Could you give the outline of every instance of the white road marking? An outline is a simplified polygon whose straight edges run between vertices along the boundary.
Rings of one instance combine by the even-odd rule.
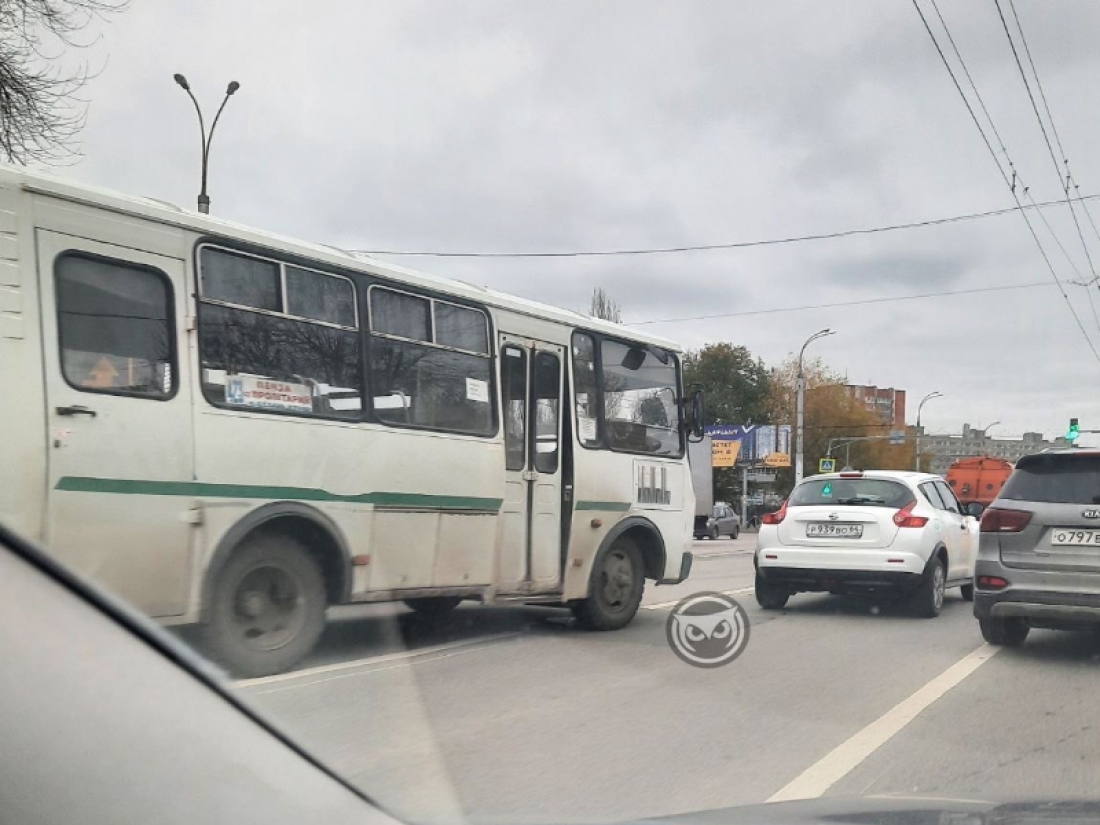
[[[648,610],[669,609],[680,603],[681,599],[649,605],[642,605],[640,609]],[[724,595],[733,596],[753,592],[755,588],[750,586],[750,587],[741,588],[736,590],[720,591]]]
[[[232,688],[245,688],[289,681],[307,677],[333,673],[413,658],[476,645],[483,647],[489,643],[519,636],[519,633],[506,633],[408,650],[401,652],[314,667],[265,677],[237,680],[231,683]]]
[[[923,711],[993,657],[1001,648],[985,644],[965,656],[876,720],[865,727],[808,768],[765,801],[770,802],[786,801],[819,797],[900,731]]]

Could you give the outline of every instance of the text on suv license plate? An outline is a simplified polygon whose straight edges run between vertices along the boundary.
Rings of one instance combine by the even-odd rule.
[[[1075,545],[1093,545],[1100,546],[1100,531],[1094,530],[1082,530],[1062,528],[1055,528],[1052,534],[1052,545],[1070,546]]]
[[[847,524],[827,523],[809,523],[806,528],[806,535],[809,537],[847,537],[858,538],[862,536],[863,525],[857,524]]]

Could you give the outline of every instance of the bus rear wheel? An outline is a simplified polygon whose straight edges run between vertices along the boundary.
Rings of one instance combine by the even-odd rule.
[[[229,558],[215,580],[203,629],[206,645],[214,658],[239,677],[258,677],[282,672],[292,667],[312,651],[324,628],[327,600],[321,571],[303,544],[289,536],[273,534],[256,534],[245,541]]]
[[[579,624],[586,629],[597,630],[616,630],[628,625],[637,612],[644,591],[644,573],[642,556],[634,542],[625,537],[618,537],[597,560],[589,596],[572,604],[571,609]]]

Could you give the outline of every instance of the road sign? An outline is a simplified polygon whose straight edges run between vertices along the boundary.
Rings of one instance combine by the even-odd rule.
[[[905,444],[905,434],[904,430],[891,430],[890,435],[889,443],[893,445]]]
[[[735,466],[741,445],[739,441],[714,439],[712,442],[712,467],[731,467]]]
[[[823,458],[819,460],[819,473],[830,473],[835,472],[836,464],[836,459],[832,458]]]

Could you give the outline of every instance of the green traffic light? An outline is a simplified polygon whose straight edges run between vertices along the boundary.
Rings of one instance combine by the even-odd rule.
[[[1080,435],[1079,424],[1077,418],[1071,418],[1068,433],[1067,431],[1066,439],[1072,443],[1076,441]]]

